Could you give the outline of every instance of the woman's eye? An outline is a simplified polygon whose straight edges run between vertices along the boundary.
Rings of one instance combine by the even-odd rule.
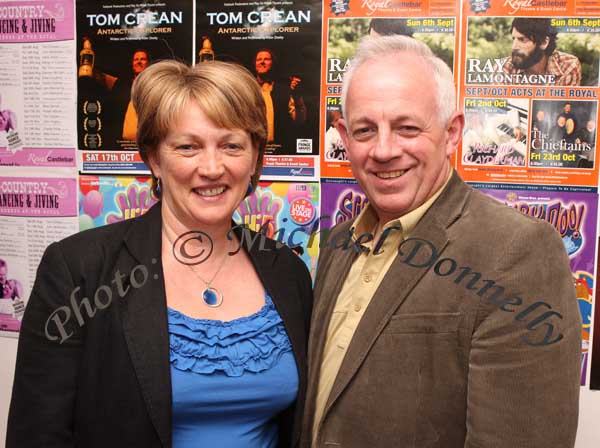
[[[176,149],[181,150],[189,150],[193,149],[193,145],[189,144],[181,144],[176,146]]]

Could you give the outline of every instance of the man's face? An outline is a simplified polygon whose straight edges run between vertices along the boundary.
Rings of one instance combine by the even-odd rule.
[[[1,267],[0,268],[0,284],[4,284],[7,280],[8,272],[7,266],[3,266]]]
[[[346,101],[347,116],[340,120],[338,128],[347,149],[354,175],[376,211],[381,223],[397,218],[420,206],[440,188],[446,180],[450,167],[449,157],[455,150],[461,135],[465,116],[456,112],[446,125],[439,123],[436,98],[437,89],[429,67],[419,57],[405,53],[382,60],[368,61],[357,69],[351,82]]]
[[[563,116],[559,116],[557,119],[557,125],[560,127],[564,127],[566,123],[566,118]]]
[[[146,52],[142,51],[138,51],[134,53],[132,60],[132,66],[134,74],[136,75],[142,72],[148,65],[148,57]]]
[[[565,113],[570,113],[571,109],[571,104],[568,103],[564,105],[564,109],[563,109]]]
[[[543,48],[530,39],[515,28],[512,28],[512,63],[515,68],[522,70],[528,69],[540,61],[544,55]]]
[[[255,64],[256,74],[261,75],[266,74],[270,72],[272,68],[272,56],[270,52],[266,51],[261,51],[256,54]]]
[[[591,132],[593,132],[595,129],[595,121],[593,120],[589,120],[586,124],[586,129]]]
[[[542,110],[538,110],[538,111],[536,115],[538,121],[544,121],[545,117],[545,112]]]
[[[342,117],[341,113],[336,111],[335,110],[332,114],[331,118],[332,118],[331,122],[331,126],[335,128],[337,128],[339,121]]]

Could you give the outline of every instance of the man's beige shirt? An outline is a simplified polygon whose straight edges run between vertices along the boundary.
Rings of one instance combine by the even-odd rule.
[[[380,235],[392,227],[400,227],[401,230],[391,229],[376,255],[372,252],[378,241],[370,241],[361,245],[369,250],[361,253],[353,263],[338,297],[330,320],[321,364],[313,425],[313,447],[316,441],[324,409],[334,382],[353,335],[366,309],[396,256],[398,247],[403,238],[408,237],[416,225],[444,189],[451,177],[451,169],[445,183],[434,195],[418,208],[399,218],[386,223]],[[374,234],[378,221],[375,210],[368,204],[356,219],[353,235],[354,240],[366,233]]]

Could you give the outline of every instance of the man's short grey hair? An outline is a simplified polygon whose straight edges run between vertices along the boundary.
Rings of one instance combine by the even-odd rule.
[[[409,53],[421,57],[424,62],[431,67],[437,89],[437,107],[440,123],[445,125],[456,110],[456,90],[452,72],[446,63],[434,54],[428,46],[422,42],[410,37],[398,35],[391,36],[368,36],[363,38],[359,44],[354,57],[351,61],[350,67],[346,72],[343,79],[342,98],[342,108],[344,117],[348,117],[346,106],[349,88],[355,73],[362,65],[376,59],[388,59],[392,57],[401,58],[403,53]],[[367,84],[364,89],[370,88]]]

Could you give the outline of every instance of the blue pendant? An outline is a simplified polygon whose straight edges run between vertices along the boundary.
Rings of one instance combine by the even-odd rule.
[[[217,289],[212,287],[208,287],[202,291],[202,298],[206,305],[213,307],[218,307],[222,304],[223,300],[223,296],[221,292]]]

